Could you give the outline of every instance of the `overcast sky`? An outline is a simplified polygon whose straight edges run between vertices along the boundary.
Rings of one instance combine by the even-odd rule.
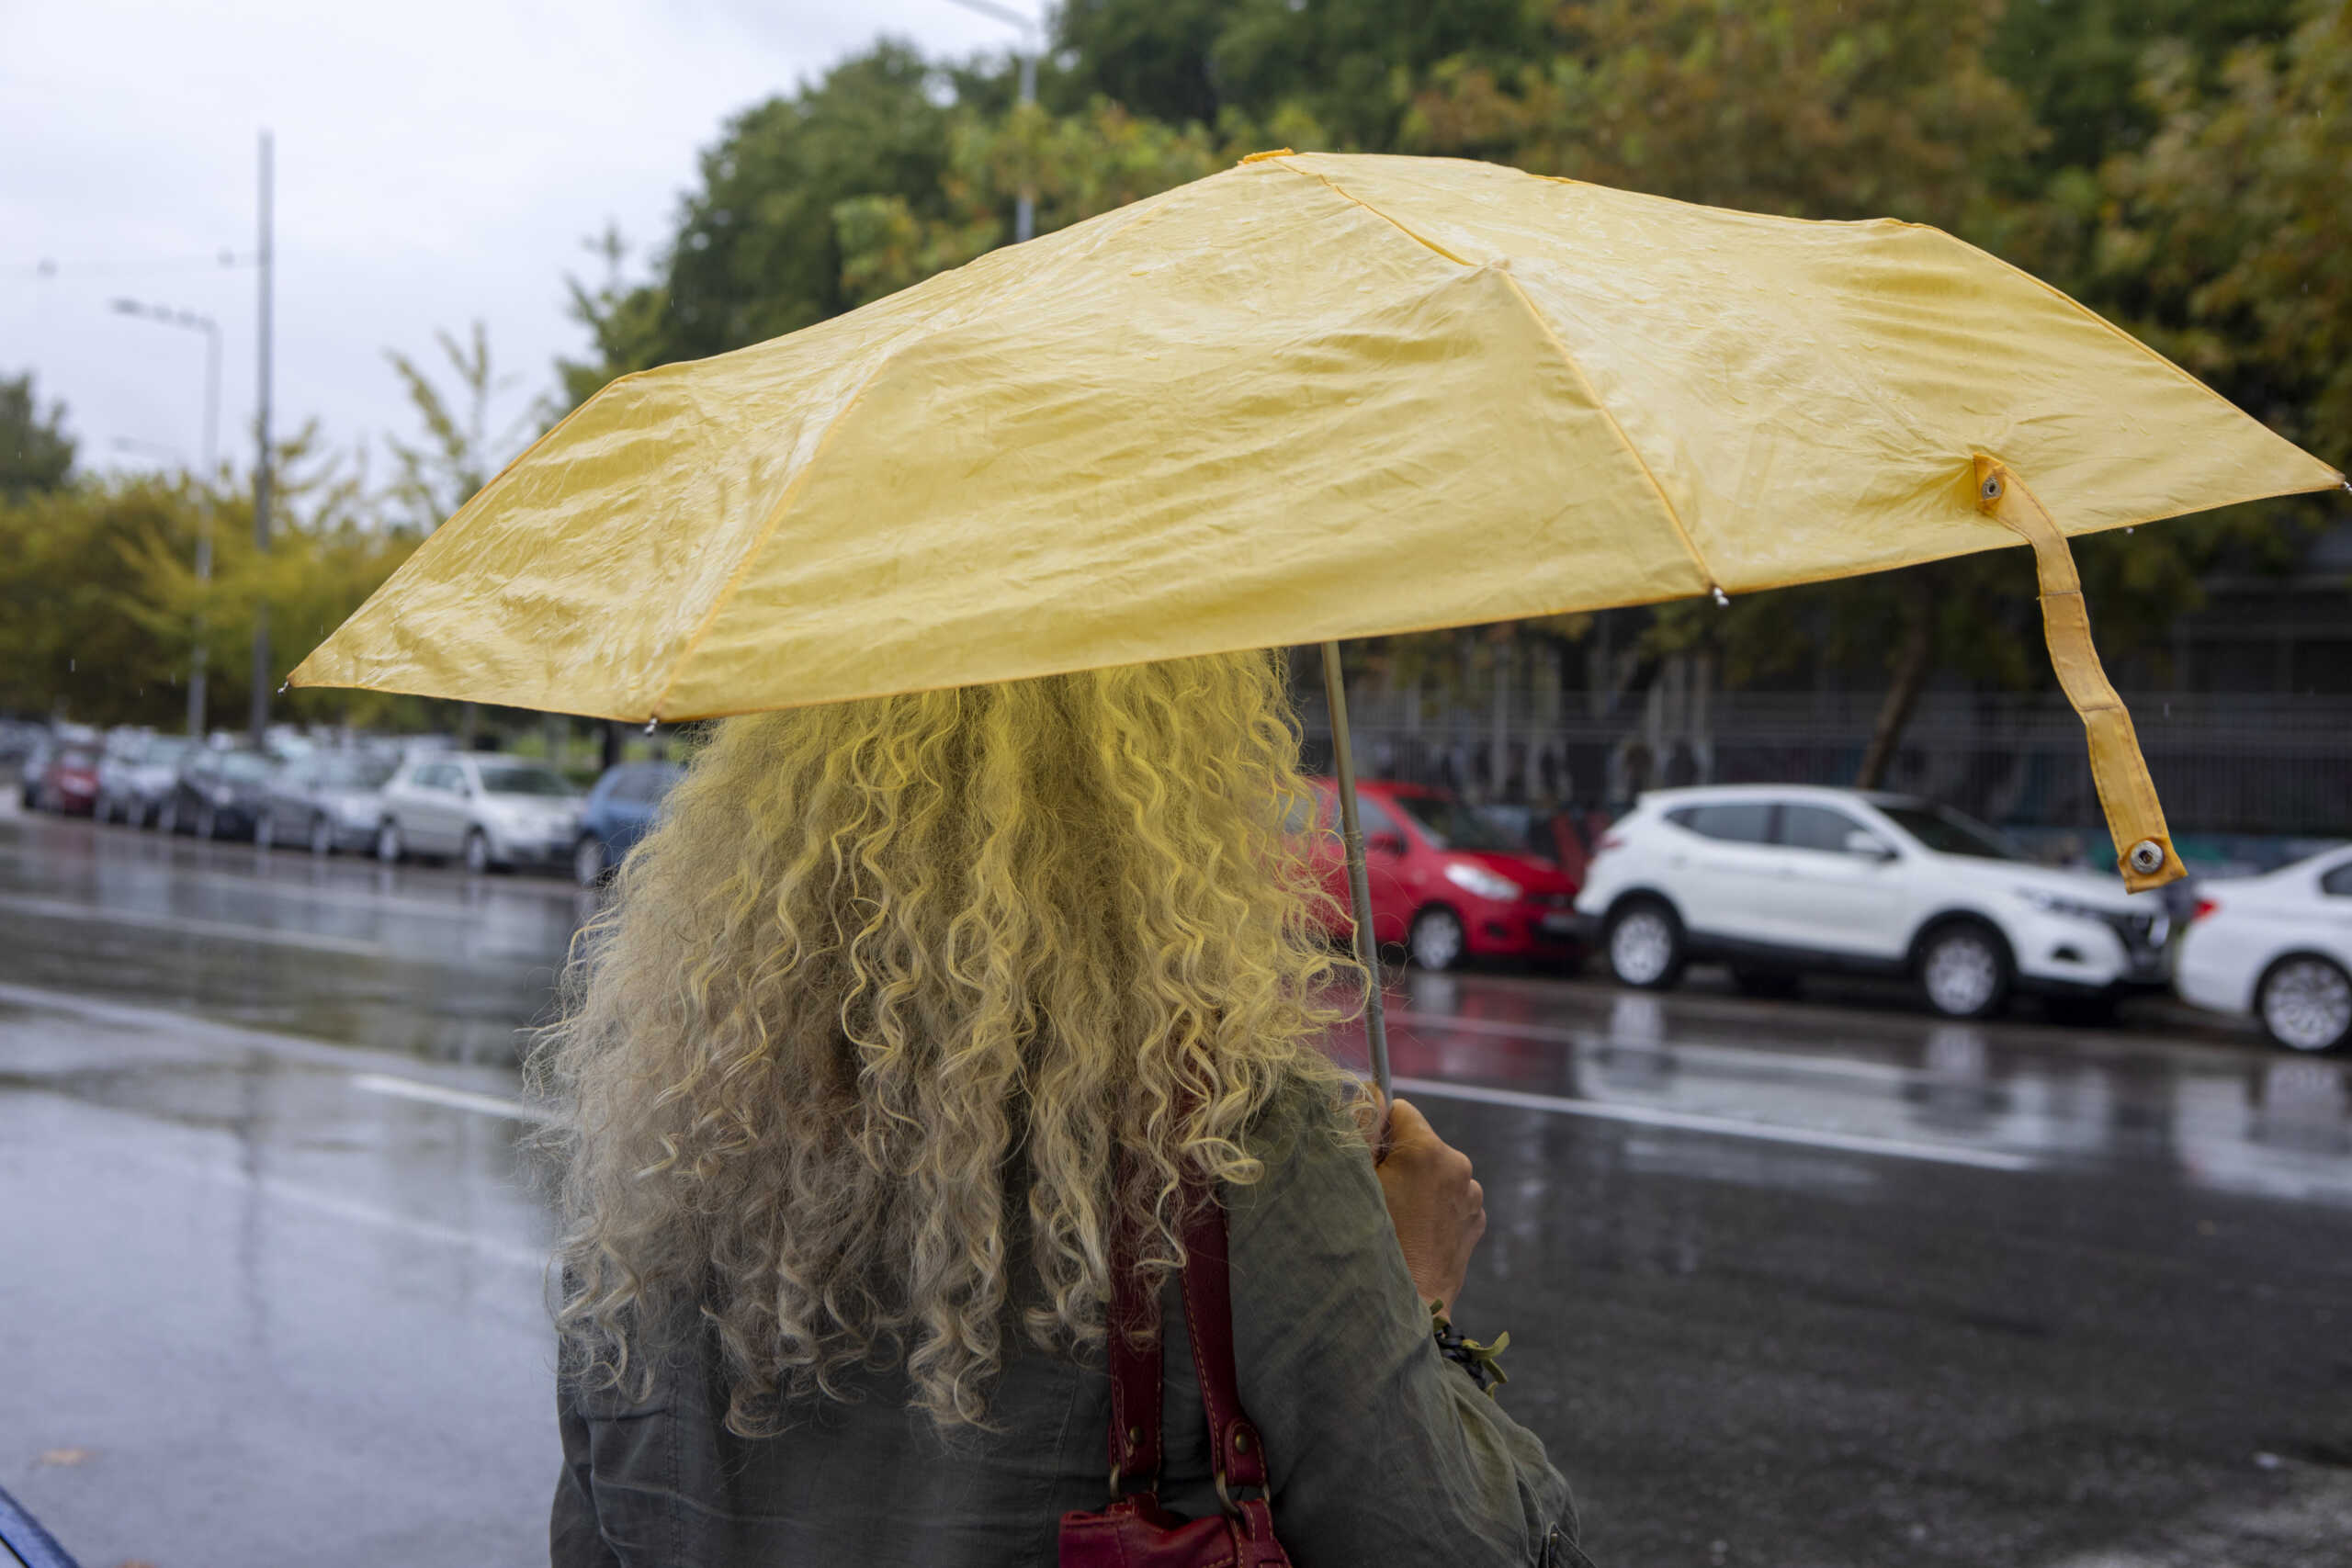
[[[255,389],[254,272],[211,258],[255,250],[255,135],[275,132],[277,166],[276,426],[284,433],[314,415],[337,446],[413,430],[384,350],[431,354],[435,331],[485,321],[496,362],[523,375],[512,405],[552,388],[554,357],[582,352],[585,336],[565,313],[565,275],[603,276],[580,243],[613,221],[639,250],[662,240],[704,149],[731,113],[809,78],[888,31],[939,57],[1003,48],[1011,29],[942,0],[713,0],[664,6],[650,0],[407,0],[386,6],[274,0],[0,2],[0,376],[32,370],[42,400],[63,400],[85,464],[166,468],[200,452],[203,338],[111,312],[108,302],[124,296],[210,314],[224,331],[221,448],[245,467]]]

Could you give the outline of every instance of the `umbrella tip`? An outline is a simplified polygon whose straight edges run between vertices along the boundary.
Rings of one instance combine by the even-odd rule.
[[[1729,597],[1720,586],[1716,584],[1712,591],[1712,596],[1715,604],[1720,607],[1726,607],[1730,603]]]

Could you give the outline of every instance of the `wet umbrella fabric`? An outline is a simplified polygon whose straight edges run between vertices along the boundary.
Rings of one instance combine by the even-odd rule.
[[[777,341],[620,378],[583,405],[484,489],[294,673],[294,684],[358,686],[632,720],[685,719],[1257,647],[1332,640],[1807,582],[2035,540],[2049,593],[2065,594],[2064,536],[2343,480],[2121,332],[2028,276],[1933,229],[1892,221],[1819,223],[1737,213],[1452,159],[1279,153],[1243,164],[1013,248]],[[2161,860],[2135,886],[2177,874],[2153,791],[2110,782],[2141,764],[2126,720],[2100,775],[2122,850],[2153,830]]]

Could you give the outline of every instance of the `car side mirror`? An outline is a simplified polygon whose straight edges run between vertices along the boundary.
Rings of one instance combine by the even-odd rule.
[[[1401,836],[1394,833],[1383,832],[1370,835],[1366,841],[1367,851],[1379,852],[1392,856],[1402,856],[1406,852],[1406,845]]]
[[[1862,829],[1853,829],[1847,834],[1843,844],[1846,852],[1882,862],[1896,859],[1895,852],[1876,835]]]

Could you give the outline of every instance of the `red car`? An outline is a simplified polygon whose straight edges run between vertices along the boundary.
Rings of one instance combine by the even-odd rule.
[[[1382,944],[1402,943],[1415,964],[1430,970],[1450,969],[1471,956],[1570,963],[1579,954],[1573,903],[1580,883],[1556,866],[1529,854],[1501,829],[1442,789],[1404,783],[1360,781],[1357,791],[1375,936]],[[1337,832],[1336,787],[1328,778],[1311,780],[1321,799],[1321,832],[1312,850],[1340,911],[1349,908],[1349,889]]]
[[[96,748],[70,745],[55,750],[43,765],[35,783],[34,795],[39,808],[67,815],[93,815],[100,757]]]

